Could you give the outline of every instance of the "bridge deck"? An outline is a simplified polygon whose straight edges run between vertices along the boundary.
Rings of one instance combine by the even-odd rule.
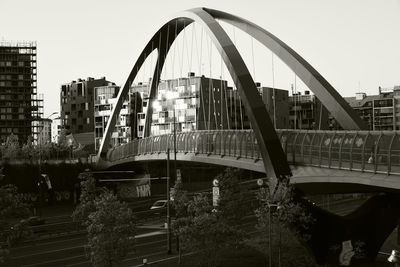
[[[342,131],[308,131],[278,130],[278,134],[287,157],[288,162],[292,165],[293,183],[352,183],[377,187],[391,188],[396,190],[400,190],[400,139],[396,132]],[[236,167],[261,172],[265,172],[257,142],[252,131],[197,131],[177,134],[176,139],[177,161],[190,161]],[[173,135],[161,135],[133,141],[127,144],[110,149],[107,155],[106,167],[133,161],[144,161],[165,160],[167,148],[174,149]]]

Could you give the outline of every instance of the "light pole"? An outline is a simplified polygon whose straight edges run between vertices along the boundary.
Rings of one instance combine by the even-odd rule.
[[[167,152],[167,253],[170,254],[172,253],[171,249],[172,245],[171,223],[170,208],[170,182],[171,178],[170,163],[170,149],[168,143]],[[174,162],[174,173],[173,177],[176,179],[177,174],[176,161],[177,150],[176,147],[176,123],[175,104],[173,104],[173,140]],[[179,96],[179,92],[174,92],[168,91],[166,97],[167,100],[175,100]],[[157,112],[161,111],[161,107],[158,100],[154,100],[152,103],[153,110]]]
[[[391,254],[390,255],[387,260],[388,260],[388,262],[394,263],[394,266],[397,267],[399,262],[400,262],[400,252],[396,250],[392,250]]]
[[[269,210],[269,267],[273,266],[272,265],[272,236],[271,238],[272,230],[272,215],[276,210],[280,209],[280,205],[276,203],[269,203],[269,202],[267,203]],[[279,267],[280,267],[280,243],[278,248],[279,249],[278,254],[279,258],[278,259]],[[278,241],[280,242],[280,240]],[[280,232],[280,229],[279,230]]]
[[[171,236],[171,230],[170,223],[171,225],[170,208],[170,150],[171,149],[167,148],[167,253],[170,254],[171,254],[171,241],[172,243]]]
[[[56,114],[58,114],[58,112],[53,112],[53,113],[46,117],[46,118],[41,120],[42,122],[41,129],[39,133],[37,139],[38,137],[37,143],[38,141],[39,155],[38,165],[39,177],[40,177],[39,179],[42,179],[41,170],[41,147],[43,138],[42,137],[42,133],[45,127],[44,126],[44,121],[48,119],[52,116]],[[43,193],[44,195],[42,182],[43,181],[39,180],[38,184],[39,188],[40,199],[39,208],[39,212],[40,216],[42,215],[43,197],[44,199]]]
[[[56,114],[58,114],[58,112],[54,112],[48,116],[44,119],[41,119],[42,122],[41,129],[38,135],[38,139],[39,153],[39,174],[41,174],[41,147],[43,139],[42,137],[42,133],[45,127],[44,126],[44,121],[48,119],[52,116]]]
[[[176,167],[176,157],[177,153],[176,144],[176,106],[176,100],[179,96],[179,93],[175,91],[168,91],[166,95],[166,99],[169,100],[174,101],[172,106],[173,112],[173,140],[174,158],[174,178],[176,179],[177,168]]]

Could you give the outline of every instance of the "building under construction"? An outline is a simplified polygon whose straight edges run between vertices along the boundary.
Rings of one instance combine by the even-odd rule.
[[[20,143],[25,143],[30,135],[35,141],[40,131],[39,121],[42,117],[43,113],[43,99],[37,95],[37,73],[36,42],[16,42],[0,41],[0,139],[2,144],[11,133],[17,136]]]

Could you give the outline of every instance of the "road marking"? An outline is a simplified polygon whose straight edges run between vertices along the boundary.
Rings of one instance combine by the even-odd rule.
[[[180,255],[175,255],[177,256],[174,256],[162,259],[149,262],[148,261],[146,265],[142,264],[132,266],[134,267],[140,267],[152,264],[154,264],[167,261],[178,258],[179,256]],[[194,254],[197,252],[189,252],[191,253],[186,253],[181,255],[182,257],[187,256],[189,256]],[[143,257],[145,257],[144,255]]]
[[[143,258],[153,256],[164,254],[167,252],[163,251],[161,252],[156,252],[148,254],[137,256],[130,258],[126,258],[122,260],[122,262],[126,262],[126,261],[142,259]],[[77,266],[88,263],[90,263],[90,261],[88,260],[86,261],[85,261],[77,263],[66,265],[66,267],[70,267]],[[167,240],[163,240],[164,242]],[[128,254],[130,254],[129,252]]]
[[[78,258],[83,256],[85,255],[76,255],[78,256],[73,256],[65,258],[54,260],[42,262],[26,265],[22,265],[21,267],[30,267],[40,265],[52,263],[56,263],[63,260],[68,260]]]
[[[157,235],[165,234],[167,232],[163,231],[154,231],[156,232],[152,232],[138,235],[135,236],[136,239],[147,237],[149,237]]]
[[[86,239],[86,237],[79,237],[77,238],[73,238],[60,240],[56,241],[40,243],[34,243],[30,245],[21,246],[13,248],[12,251],[22,249],[29,248],[33,246],[38,247],[38,246],[47,245],[55,244],[65,242],[76,240],[82,239]]]
[[[80,248],[84,248],[85,245],[79,245],[81,246],[76,246],[59,249],[53,250],[47,250],[43,252],[28,254],[21,256],[11,257],[13,260],[22,258],[35,256],[57,252],[73,249]],[[138,239],[142,238],[154,236],[158,235],[165,234],[165,232],[159,231],[154,231],[156,232],[151,232],[147,234],[141,234],[134,237]],[[162,241],[155,241],[151,242],[150,242],[138,245],[138,246],[150,244],[154,242],[160,242]]]

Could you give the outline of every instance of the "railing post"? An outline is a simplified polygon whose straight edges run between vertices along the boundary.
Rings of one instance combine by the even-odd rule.
[[[345,132],[340,143],[339,152],[339,163],[338,168],[341,169],[342,161],[342,147],[345,139],[347,135],[347,132]]]
[[[315,132],[314,133],[311,140],[310,145],[310,152],[309,150],[310,156],[310,165],[312,165],[312,159],[313,159],[312,155],[313,149],[313,145],[315,137],[315,136],[319,133]]]
[[[383,134],[381,131],[380,134],[377,140],[376,139],[376,144],[374,150],[374,173],[378,172],[377,171],[378,159],[378,154],[377,156],[380,141],[383,135]]]
[[[228,148],[228,155],[231,156],[231,148],[232,146],[231,141],[233,134],[231,130],[229,137]]]
[[[296,165],[296,155],[295,157],[296,149],[296,144],[298,136],[300,133],[301,132],[297,132],[293,141],[292,146],[292,164],[295,165]]]
[[[361,171],[364,172],[365,166],[365,149],[368,138],[370,135],[369,131],[364,140],[364,142],[362,152],[361,158],[362,160],[361,167]]]
[[[221,156],[225,156],[226,154],[226,149],[227,145],[226,147],[226,142],[228,138],[226,137],[229,135],[229,131],[225,131],[227,132],[224,132],[224,137],[222,141],[220,142],[223,143],[223,151]]]
[[[250,137],[250,132],[246,132],[245,135],[246,136],[245,141],[245,152],[244,154],[246,159],[248,156],[248,149]]]
[[[332,137],[329,145],[328,156],[328,168],[331,168],[331,151],[334,139],[335,139],[337,133],[335,132],[337,131],[335,131]]]
[[[396,132],[393,132],[393,135],[390,142],[388,153],[388,166],[387,175],[390,175],[391,171],[391,160],[392,150],[392,146],[396,137]]]
[[[352,171],[353,167],[353,148],[357,138],[358,134],[358,132],[356,132],[353,138],[350,149],[350,171]]]
[[[390,139],[390,141],[388,153],[388,168],[387,175],[390,175],[390,173],[392,170],[392,148],[394,141],[394,140],[396,137],[396,132],[391,133],[393,134],[392,139]]]
[[[304,135],[303,139],[301,143],[301,158],[303,165],[304,163],[304,144],[305,140],[308,135],[308,132],[310,131],[307,130]]]
[[[324,134],[322,136],[319,146],[319,167],[321,167],[322,159],[322,146],[326,133],[325,131]]]
[[[240,133],[241,137],[240,135],[239,148],[239,155],[236,157],[238,158],[242,157],[242,148],[243,140],[243,136],[245,136],[245,133],[243,132]]]

